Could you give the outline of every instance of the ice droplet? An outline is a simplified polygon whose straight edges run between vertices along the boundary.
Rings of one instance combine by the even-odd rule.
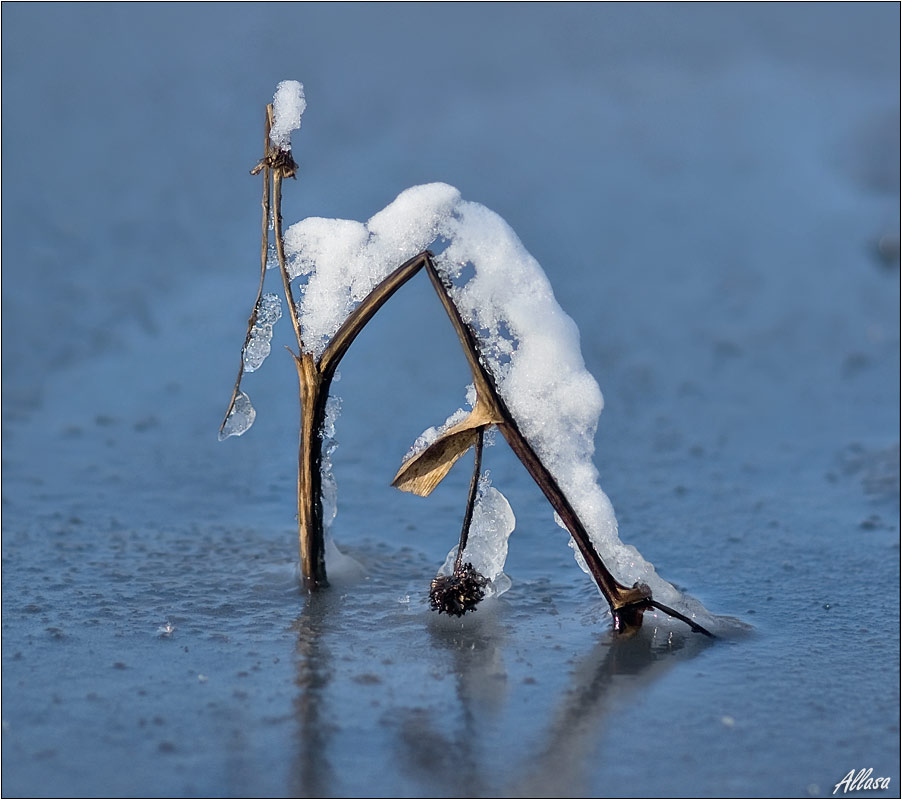
[[[243,434],[250,428],[254,421],[256,413],[247,394],[239,391],[229,414],[219,433],[219,440],[222,441],[231,436],[239,436]]]

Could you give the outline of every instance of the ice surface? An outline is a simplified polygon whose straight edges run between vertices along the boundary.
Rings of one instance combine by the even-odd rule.
[[[475,569],[489,581],[485,588],[485,597],[501,595],[511,587],[511,580],[503,571],[508,549],[508,540],[515,527],[516,521],[510,504],[502,493],[491,486],[489,474],[487,471],[481,478],[467,542],[463,556],[463,563],[471,563]],[[456,545],[449,553],[444,563],[438,572],[438,576],[448,576],[452,574],[458,550]]]
[[[270,140],[273,145],[284,151],[291,150],[291,133],[300,128],[302,115],[306,108],[306,103],[303,85],[296,81],[287,80],[279,83],[275,92],[273,106],[274,119],[270,134]]]
[[[259,368],[271,351],[271,341],[273,330],[273,325],[281,318],[281,298],[276,294],[269,293],[262,295],[258,308],[256,320],[244,352],[245,371],[252,372]]]
[[[639,581],[649,584],[656,598],[691,615],[707,616],[702,606],[660,578],[635,548],[621,543],[613,507],[600,486],[593,461],[595,432],[603,404],[602,391],[583,363],[577,326],[558,304],[544,271],[501,217],[480,204],[463,200],[458,190],[446,184],[436,183],[410,188],[365,224],[347,220],[308,218],[288,228],[285,238],[291,276],[308,275],[299,308],[306,347],[317,356],[354,307],[391,271],[435,242],[448,245],[435,257],[436,268],[450,280],[471,274],[468,280],[451,288],[453,301],[479,338],[485,364],[525,436],[557,481],[586,526],[598,552],[618,580],[628,587]],[[434,441],[444,427],[425,431],[408,457]],[[445,425],[464,418],[461,409]]]
[[[219,434],[219,440],[221,441],[231,436],[241,436],[250,428],[254,421],[256,413],[247,394],[239,390],[236,396],[234,404]]]

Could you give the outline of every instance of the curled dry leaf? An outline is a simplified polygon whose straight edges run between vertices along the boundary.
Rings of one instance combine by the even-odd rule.
[[[392,482],[395,488],[424,497],[428,496],[443,479],[457,460],[476,443],[479,430],[488,425],[504,422],[501,416],[487,401],[478,396],[476,404],[471,412],[465,419],[449,428],[427,447],[403,463]]]

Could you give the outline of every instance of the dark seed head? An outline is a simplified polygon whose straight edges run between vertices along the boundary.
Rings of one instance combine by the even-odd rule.
[[[486,578],[476,571],[470,562],[458,569],[450,576],[439,576],[432,581],[430,591],[430,604],[433,610],[443,613],[460,617],[469,611],[475,610],[476,605],[485,597],[484,587],[487,582]]]

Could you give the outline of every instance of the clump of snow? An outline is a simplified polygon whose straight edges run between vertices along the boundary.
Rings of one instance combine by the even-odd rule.
[[[308,218],[289,227],[284,236],[288,270],[291,277],[308,276],[299,305],[305,348],[316,357],[321,355],[328,341],[351,312],[381,280],[405,261],[421,252],[440,237],[442,228],[460,199],[459,191],[444,184],[431,184],[406,190],[395,201],[364,224],[347,220]]]
[[[306,101],[302,84],[296,81],[287,80],[279,83],[274,95],[273,110],[274,119],[270,132],[270,140],[272,145],[288,152],[291,148],[291,133],[301,127],[301,118],[306,108]]]
[[[488,471],[481,476],[466,546],[463,554],[462,563],[471,563],[475,570],[489,581],[484,588],[486,598],[501,595],[511,587],[511,580],[503,571],[508,549],[508,540],[515,527],[516,521],[511,506],[503,494],[492,486]],[[444,563],[438,572],[438,576],[452,576],[458,549],[456,545],[448,554]]]
[[[239,390],[228,416],[219,433],[219,440],[221,441],[231,436],[239,436],[243,434],[250,428],[254,421],[256,413],[247,394]]]
[[[249,339],[244,351],[244,365],[246,371],[253,372],[259,368],[271,352],[271,342],[274,325],[282,316],[281,299],[277,294],[269,293],[262,295],[258,306],[256,319]]]
[[[307,276],[298,305],[306,350],[319,357],[330,338],[362,299],[390,272],[434,243],[448,244],[435,260],[437,269],[449,281],[472,275],[450,291],[454,302],[479,339],[484,363],[526,438],[548,468],[585,525],[599,554],[621,584],[648,583],[657,599],[699,619],[708,615],[701,605],[661,579],[636,549],[620,542],[614,510],[599,484],[593,459],[595,434],[603,403],[602,391],[583,363],[577,326],[558,304],[544,271],[501,217],[480,204],[464,201],[454,187],[439,183],[410,188],[366,223],[310,217],[290,227],[284,237],[291,277]],[[418,449],[440,433],[427,431]]]

